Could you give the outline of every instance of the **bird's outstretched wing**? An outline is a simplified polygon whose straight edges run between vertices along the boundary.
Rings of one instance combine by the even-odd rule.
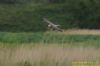
[[[44,21],[53,26],[57,26],[56,25],[47,19],[45,18],[43,18]]]

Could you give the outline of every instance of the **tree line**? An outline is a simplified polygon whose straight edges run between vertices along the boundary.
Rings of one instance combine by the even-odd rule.
[[[58,24],[62,25],[62,28],[65,29],[75,28],[88,29],[100,29],[100,24],[99,26],[100,22],[99,23],[100,19],[100,0],[0,0],[0,15],[1,13],[0,18],[0,31],[44,31],[48,29],[46,29],[47,25],[47,24],[44,23],[46,22],[43,22],[42,18],[45,17],[52,21],[56,24]]]

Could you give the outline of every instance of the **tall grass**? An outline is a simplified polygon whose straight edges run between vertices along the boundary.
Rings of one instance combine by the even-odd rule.
[[[52,62],[44,61],[39,61],[41,62],[37,62],[30,64],[32,63],[26,62],[24,62],[16,64],[16,66],[73,66],[69,63],[65,62],[60,63],[56,62]]]
[[[79,57],[84,57],[88,58],[88,54],[92,56],[90,56],[89,55],[90,60],[92,58],[96,59],[97,55],[99,59],[99,52],[98,54],[99,50],[97,49],[92,49],[87,47],[87,49],[80,48],[75,50],[74,46],[73,49],[71,48],[68,50],[68,48],[68,47],[66,48],[61,46],[61,44],[66,45],[66,44],[68,45],[72,45],[72,46],[76,45],[76,46],[80,45],[89,46],[87,45],[92,46],[100,47],[100,35],[91,35],[87,34],[83,35],[79,34],[68,34],[56,32],[33,32],[35,33],[29,32],[18,33],[6,32],[0,32],[0,44],[5,44],[2,46],[0,45],[0,64],[1,64],[0,66],[100,66],[100,62],[94,62],[96,61],[91,62],[92,60],[88,62],[89,61],[83,62],[85,61],[81,62],[80,61],[78,62],[72,62],[74,61],[71,62],[67,61],[67,59],[68,58],[71,53],[70,59],[73,55],[73,57],[76,57],[76,53],[75,55],[73,54],[74,52],[77,53],[77,56],[79,59],[78,52],[80,56],[80,54],[82,54],[83,56]],[[48,47],[44,45],[42,46],[37,44],[57,44],[57,46],[52,46],[48,45]],[[15,47],[11,48],[12,44],[20,44],[17,46],[13,46]],[[34,44],[38,45],[34,47],[30,46]],[[7,45],[8,43],[10,46],[9,48]],[[26,45],[19,45],[21,44],[28,44]],[[61,56],[59,56],[58,57],[58,53],[60,55],[61,52]],[[66,58],[65,56],[67,56],[67,54],[68,54],[68,57]],[[61,57],[61,59],[57,59],[58,58]],[[35,61],[38,60],[37,57],[38,59],[39,57],[39,61]],[[94,54],[92,55],[92,53],[96,53]],[[69,52],[67,53],[67,51],[69,51]],[[85,52],[86,52],[85,55],[84,52]],[[50,58],[54,57],[53,58],[53,59]],[[36,47],[39,46],[41,47]],[[88,50],[87,52],[85,51]],[[80,52],[83,52],[83,54],[82,53]],[[55,57],[57,56],[57,58]],[[37,58],[35,58],[36,56]],[[64,60],[63,58],[64,57]]]
[[[81,62],[83,61],[79,62],[68,62],[70,63],[66,62],[59,63],[57,62],[51,62],[51,63],[46,61],[45,62],[41,62],[35,63],[33,65],[28,62],[23,63],[20,65],[16,65],[19,66],[99,66],[100,64],[100,62],[93,61],[87,62],[89,61],[85,61]]]
[[[77,44],[94,45],[93,46],[95,45],[98,46],[100,46],[100,35],[75,35],[65,34],[61,34],[54,32],[47,33],[45,32],[41,32],[27,33],[22,32],[24,33],[18,33],[4,32],[0,32],[0,42],[3,43],[11,43],[9,44],[14,43],[20,43],[18,44],[23,43],[35,43],[33,44],[37,43],[50,44],[55,44],[53,43],[58,44],[67,44],[65,43],[73,44],[74,42],[74,45]]]

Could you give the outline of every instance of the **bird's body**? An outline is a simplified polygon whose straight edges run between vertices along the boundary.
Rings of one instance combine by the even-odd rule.
[[[58,27],[61,25],[57,25],[53,23],[45,18],[43,18],[44,21],[48,23],[48,29],[50,30],[57,31],[61,31],[62,33],[62,30]]]

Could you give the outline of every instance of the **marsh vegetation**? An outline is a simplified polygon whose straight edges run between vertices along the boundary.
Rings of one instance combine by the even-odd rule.
[[[87,63],[87,65],[92,65],[94,63],[95,65],[97,60],[98,62],[100,58],[100,41],[100,37],[99,33],[100,31],[96,31],[92,30],[93,31],[87,30],[78,30],[76,31],[72,30],[68,30],[68,33],[67,31],[63,32],[43,32],[29,33],[22,32],[24,33],[20,33],[2,32],[0,34],[0,64],[3,64],[0,66],[68,66],[74,66],[73,63],[74,61],[87,61]],[[78,63],[80,64],[82,62]],[[90,63],[88,63],[88,62],[92,62]],[[99,62],[98,63],[99,65]]]

